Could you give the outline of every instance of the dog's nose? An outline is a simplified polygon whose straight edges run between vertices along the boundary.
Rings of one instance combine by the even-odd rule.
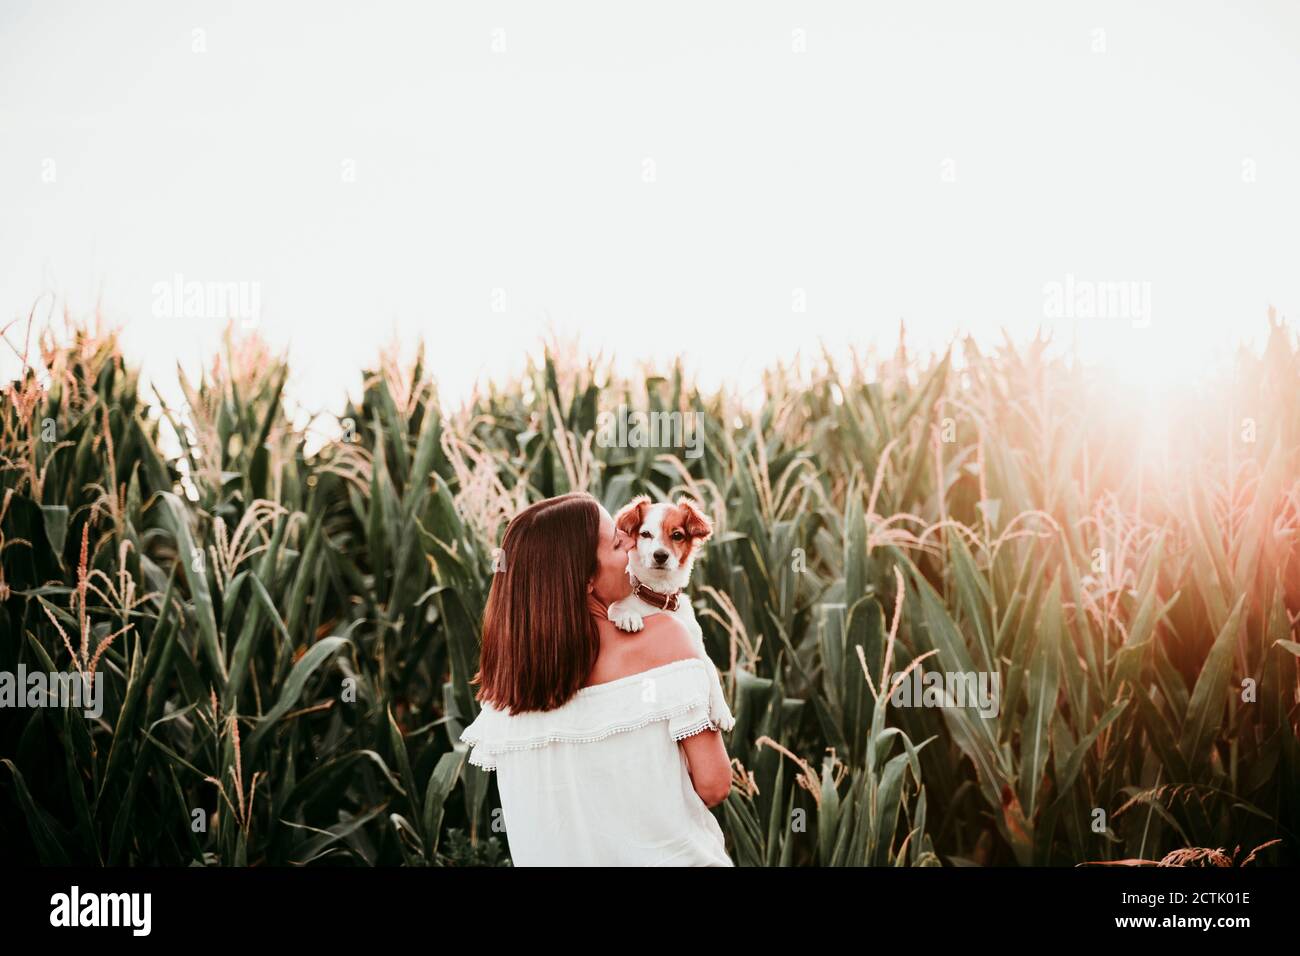
[[[656,563],[661,565],[665,563],[669,556],[667,551],[661,549],[654,551],[653,556]]]

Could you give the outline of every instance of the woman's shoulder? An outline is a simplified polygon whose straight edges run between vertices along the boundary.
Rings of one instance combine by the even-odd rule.
[[[684,626],[671,615],[655,614],[644,619],[643,629],[635,632],[625,632],[614,629],[612,624],[608,625],[609,631],[603,638],[600,653],[587,678],[591,685],[606,683],[625,676],[641,672],[696,655],[695,648]]]
[[[696,657],[696,650],[684,625],[670,614],[655,614],[645,619],[644,629],[637,636],[630,663],[634,670],[646,670],[684,659]]]

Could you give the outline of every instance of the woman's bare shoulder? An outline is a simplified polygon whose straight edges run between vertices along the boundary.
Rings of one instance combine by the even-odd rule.
[[[680,660],[696,657],[696,652],[688,632],[683,624],[670,614],[655,614],[645,618],[644,630],[639,634],[634,656],[638,671],[660,666]]]
[[[655,667],[696,656],[694,646],[684,625],[669,614],[655,614],[645,618],[642,630],[632,633],[616,631],[609,625],[612,641],[602,641],[602,649],[588,678],[588,686],[634,675]],[[606,627],[605,622],[601,622],[602,629]]]

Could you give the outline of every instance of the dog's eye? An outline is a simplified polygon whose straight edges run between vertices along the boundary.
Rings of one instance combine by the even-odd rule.
[[[675,531],[672,535],[672,539],[675,541],[683,540],[684,536],[681,531]]]
[[[647,539],[652,537],[651,533],[647,530],[645,530],[640,533],[641,538],[647,538]]]

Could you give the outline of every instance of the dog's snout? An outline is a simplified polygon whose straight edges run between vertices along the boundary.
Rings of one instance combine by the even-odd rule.
[[[653,557],[656,563],[662,565],[668,560],[669,555],[667,551],[662,549],[659,549],[653,552]]]

